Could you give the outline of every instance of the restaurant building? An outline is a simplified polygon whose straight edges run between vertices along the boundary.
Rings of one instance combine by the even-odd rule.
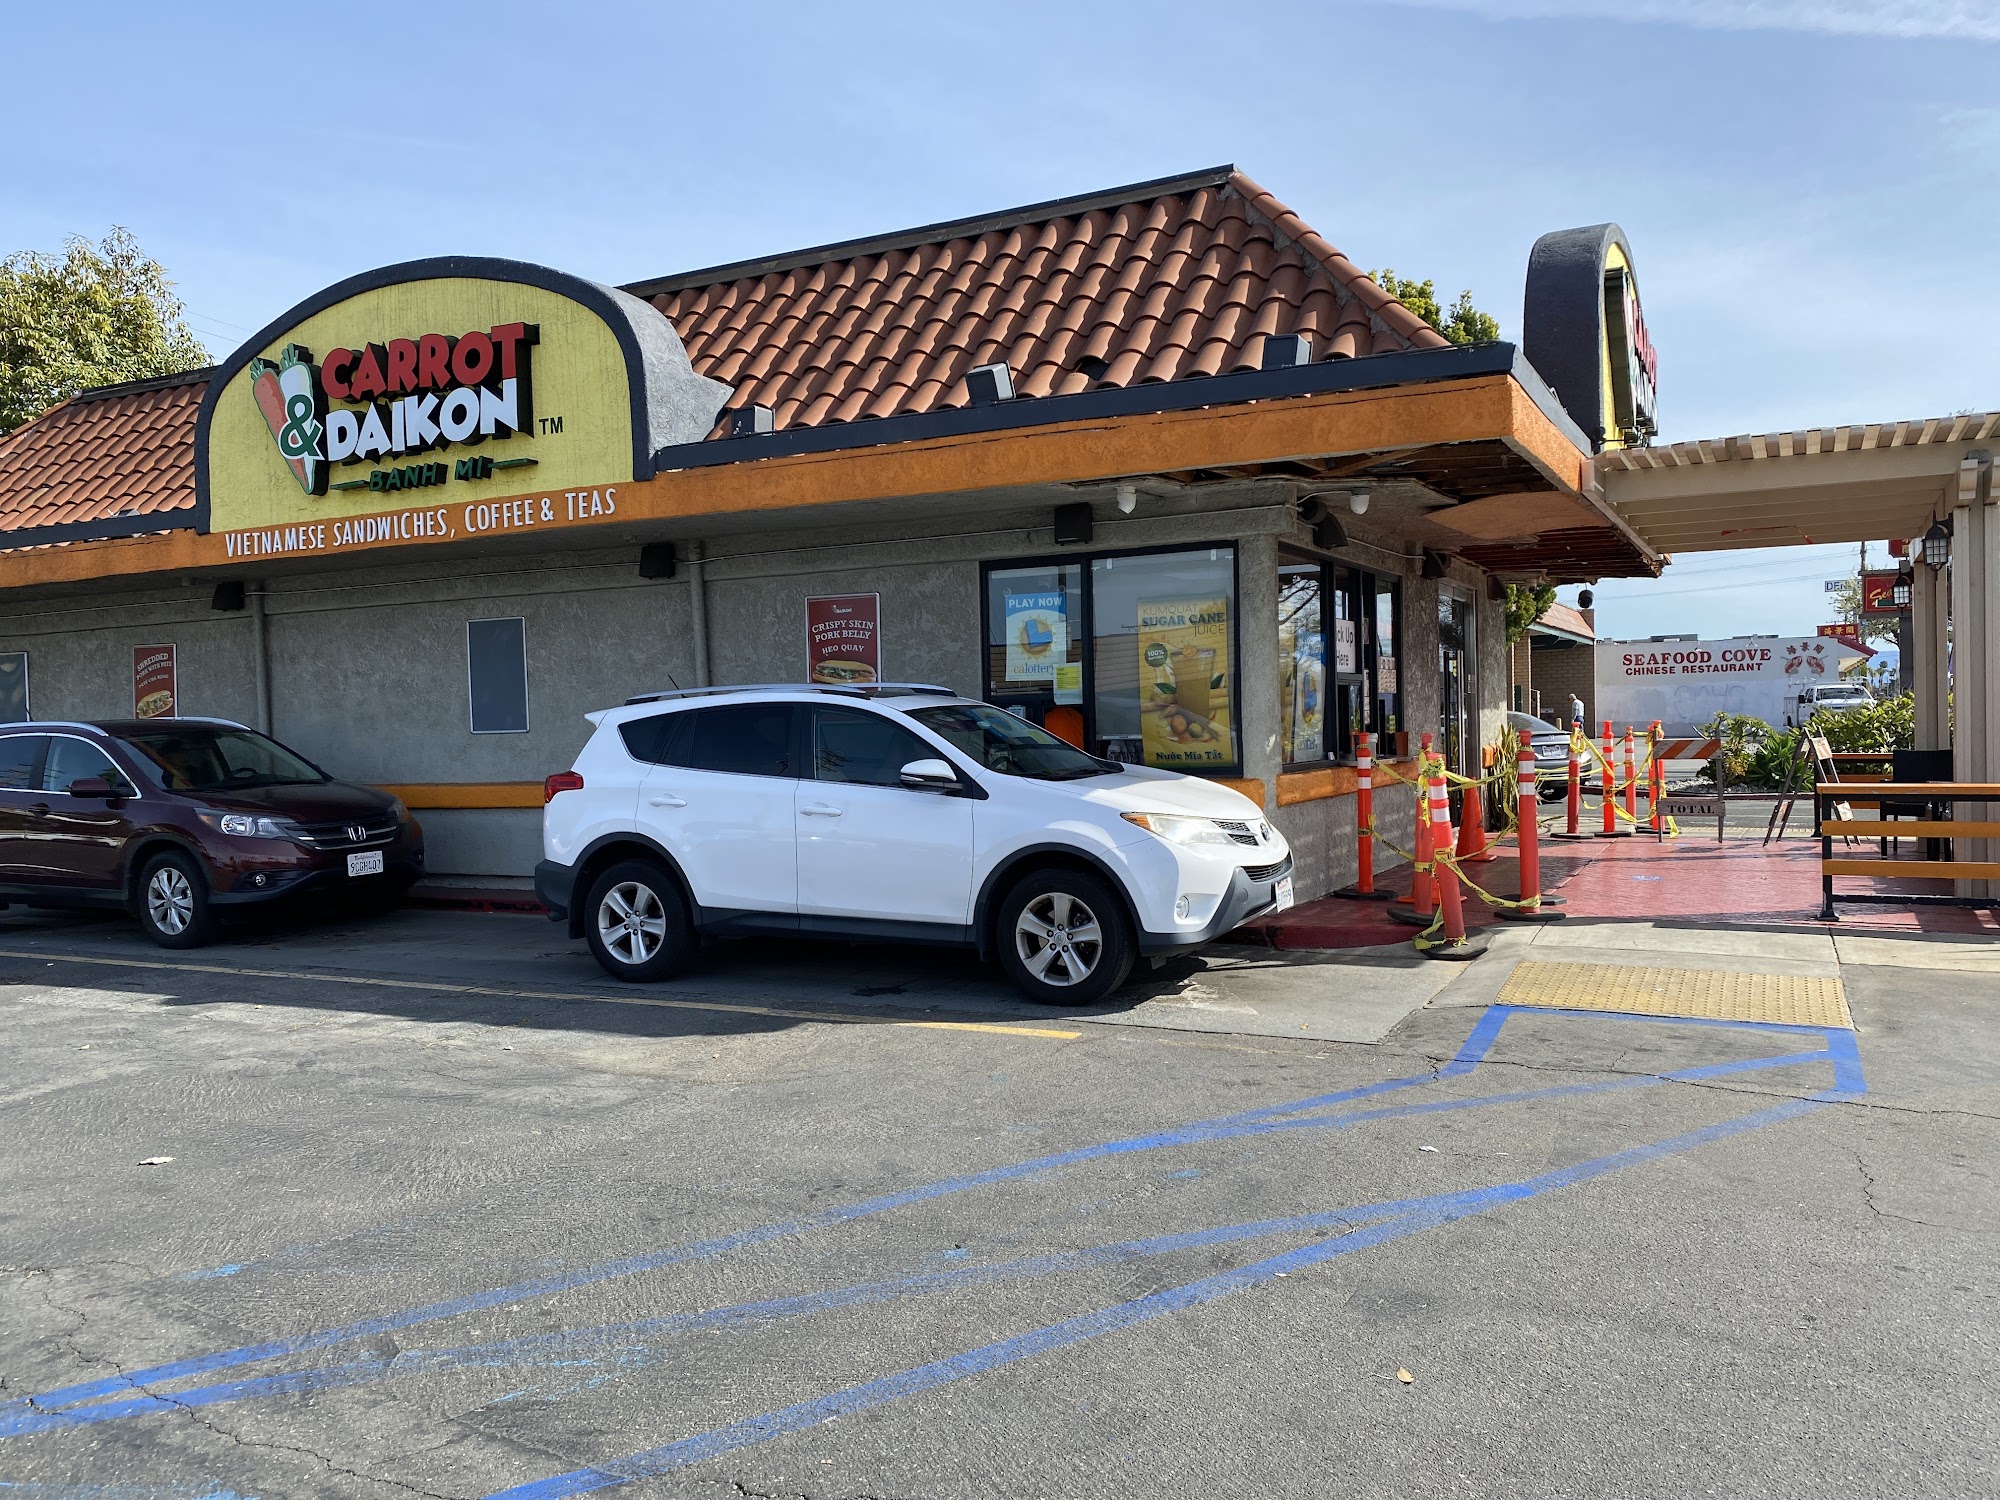
[[[522,262],[447,257],[364,272],[289,308],[211,370],[84,392],[0,441],[0,716],[44,719],[213,714],[262,727],[340,776],[391,787],[422,812],[435,874],[525,876],[539,856],[540,779],[567,765],[590,731],[582,715],[647,690],[740,682],[935,682],[1013,709],[1100,754],[1222,779],[1260,801],[1296,849],[1302,898],[1353,878],[1355,736],[1366,731],[1406,762],[1424,732],[1463,770],[1497,737],[1510,694],[1501,583],[1656,574],[1663,560],[1596,493],[1591,455],[1650,435],[1653,365],[1624,238],[1610,225],[1546,236],[1530,261],[1524,343],[1454,347],[1264,189],[1229,168],[614,288]],[[1390,836],[1408,837],[1408,799],[1385,799]]]

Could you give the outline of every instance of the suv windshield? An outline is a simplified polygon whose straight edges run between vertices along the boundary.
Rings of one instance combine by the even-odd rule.
[[[271,739],[246,729],[181,726],[124,733],[119,739],[141,753],[141,762],[165,790],[203,792],[287,785],[323,783],[331,779],[327,774]]]
[[[908,716],[935,732],[987,770],[1036,779],[1059,781],[1120,772],[1120,764],[1093,757],[1042,729],[1000,709],[984,704],[951,704],[912,710]]]

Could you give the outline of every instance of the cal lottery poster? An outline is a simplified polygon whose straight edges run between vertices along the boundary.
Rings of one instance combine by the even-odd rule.
[[[1236,760],[1230,723],[1229,642],[1229,603],[1225,595],[1140,601],[1137,636],[1142,696],[1142,735],[1145,763],[1156,767],[1201,769],[1226,767]]]
[[[1053,682],[1057,665],[1068,660],[1066,600],[1062,591],[1009,593],[1004,596],[1006,644],[1006,680],[1011,683]]]

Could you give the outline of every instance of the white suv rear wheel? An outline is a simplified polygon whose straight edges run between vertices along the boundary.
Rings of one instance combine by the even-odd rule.
[[[585,910],[585,932],[593,954],[605,971],[622,980],[642,982],[666,978],[685,966],[694,949],[694,934],[677,883],[663,866],[650,860],[627,860],[608,868],[593,882]]]

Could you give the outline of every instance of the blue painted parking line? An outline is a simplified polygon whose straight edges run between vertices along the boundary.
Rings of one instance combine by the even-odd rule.
[[[620,1459],[494,1492],[485,1500],[561,1500],[656,1476],[1026,1359],[1214,1300],[1288,1274],[1453,1221],[1644,1162],[1653,1161],[1826,1107],[1820,1100],[1793,1100],[1743,1117],[1518,1182],[1439,1197],[1399,1217],[1241,1267],[1071,1319]]]
[[[1866,1092],[1852,1032],[1810,1027],[1495,1006],[1484,1011],[1456,1055],[1435,1072],[1357,1087],[1190,1124],[1171,1130],[1057,1153],[876,1197],[801,1218],[357,1321],[306,1335],[207,1354],[0,1403],[0,1438],[248,1399],[340,1388],[386,1377],[560,1360],[565,1349],[734,1327],[972,1286],[1035,1277],[1200,1247],[1338,1228],[1346,1232],[1241,1268],[840,1393],[693,1438],[616,1464],[539,1483],[584,1487],[508,1490],[506,1496],[582,1493],[679,1464],[756,1441],[938,1384],[1254,1285],[1273,1275],[1683,1150]],[[1836,1087],[1783,1106],[1511,1184],[1193,1231],[990,1265],[910,1275],[714,1310],[505,1341],[242,1378],[163,1395],[145,1388],[301,1354],[486,1308],[713,1257],[961,1192],[1133,1153],[1563,1098],[1586,1096],[1823,1063],[1830,1066]],[[1471,1097],[1385,1104],[1334,1114],[1318,1113],[1473,1072],[1487,1060],[1509,1019],[1530,1014],[1576,1019],[1726,1026],[1750,1032],[1816,1038],[1822,1047],[1690,1068]]]

